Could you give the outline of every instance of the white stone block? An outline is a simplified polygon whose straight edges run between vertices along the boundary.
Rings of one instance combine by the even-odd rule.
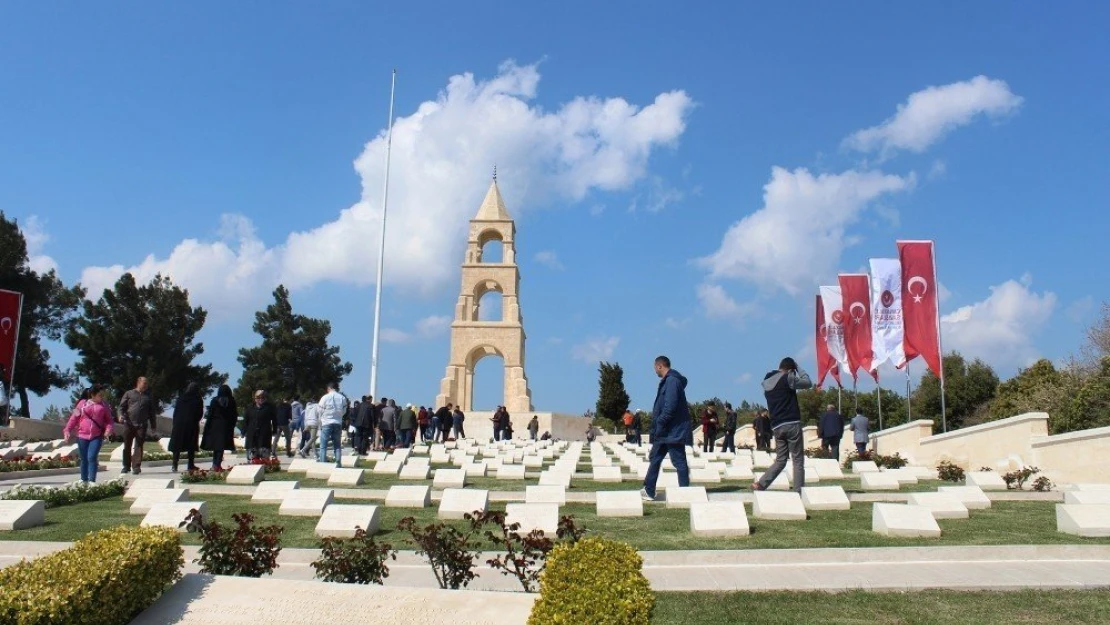
[[[941,530],[932,513],[929,509],[921,506],[889,503],[873,503],[872,530],[881,535],[893,537],[917,537],[940,538]]]
[[[976,486],[985,491],[1003,491],[1008,489],[1002,477],[998,473],[992,472],[966,472],[965,483],[970,486]]]
[[[525,467],[522,465],[503,465],[496,471],[496,479],[501,480],[521,480],[525,479]]]
[[[192,510],[197,510],[200,515],[207,518],[207,507],[205,502],[195,501],[168,503],[160,503],[153,506],[140,523],[141,527],[168,527],[181,532],[187,532],[186,528],[181,526]]]
[[[257,486],[251,499],[252,503],[267,504],[280,504],[291,491],[298,489],[298,482],[294,481],[266,481]]]
[[[430,467],[427,465],[415,465],[405,464],[401,470],[399,477],[403,480],[425,480],[429,478],[431,471]],[[463,469],[465,473],[465,467]]]
[[[137,498],[142,491],[149,490],[157,490],[172,489],[174,486],[174,480],[170,479],[146,478],[141,479],[136,479],[130,482],[127,490],[123,496],[124,500],[133,500]]]
[[[804,508],[808,511],[813,510],[849,510],[851,506],[849,499],[842,486],[828,486],[810,487],[801,488],[801,497]]]
[[[543,458],[539,456],[524,456],[523,461],[523,465],[527,468],[543,468]]]
[[[341,456],[339,464],[340,468],[356,468],[359,459],[357,455],[353,454],[345,454]]]
[[[541,473],[539,479],[539,485],[550,486],[561,486],[565,489],[570,487],[571,483],[571,474],[562,472],[549,470]]]
[[[822,480],[844,479],[844,475],[840,463],[833,459],[812,459],[813,472]],[[809,471],[807,467],[807,476]]]
[[[460,468],[465,472],[467,477],[485,477],[486,473],[486,466],[484,462],[474,462],[466,465]]]
[[[427,507],[431,505],[431,490],[429,486],[423,485],[395,485],[390,487],[385,502],[386,507],[421,508]]]
[[[462,469],[437,469],[435,472],[432,486],[437,489],[457,488],[461,489],[465,486],[466,478],[466,472]]]
[[[852,472],[856,475],[871,472],[879,472],[879,467],[872,461],[852,461]]]
[[[658,476],[656,486],[656,491],[663,491],[672,488],[679,488],[679,481],[676,473],[659,473]]]
[[[911,493],[908,497],[908,504],[924,507],[929,510],[936,519],[964,519],[969,517],[968,508],[952,494],[936,492],[928,493]]]
[[[430,459],[426,456],[421,456],[419,457],[411,457],[406,461],[404,466],[407,467],[417,466],[430,467]]]
[[[1072,485],[1072,490],[1081,491],[1110,491],[1110,484],[1102,483],[1080,483]]]
[[[526,487],[526,492],[525,503],[554,503],[560,505],[566,505],[566,491],[562,486],[534,485],[530,485]]]
[[[1110,504],[1057,504],[1056,508],[1057,528],[1059,532],[1090,538],[1103,537],[1110,537]]]
[[[278,514],[284,516],[300,516],[305,517],[320,516],[328,505],[332,504],[334,500],[334,491],[330,489],[312,488],[297,489],[289,493],[282,502]]]
[[[690,481],[694,484],[713,484],[721,482],[721,476],[716,470],[708,469],[690,469]]]
[[[766,468],[770,467],[774,460],[770,453],[759,451],[754,451],[752,455],[753,464],[754,468],[766,469]]]
[[[599,482],[619,483],[623,480],[621,467],[617,466],[594,466],[592,469],[592,481]]]
[[[1068,491],[1064,493],[1064,503],[1072,505],[1103,505],[1110,504],[1110,491]]]
[[[752,509],[754,518],[768,520],[806,520],[807,514],[800,495],[795,492],[754,491]]]
[[[265,467],[261,465],[253,465],[246,464],[233,466],[225,478],[226,484],[239,485],[254,485],[263,481],[265,477]]]
[[[306,470],[306,479],[317,479],[326,480],[330,478],[331,473],[336,467],[334,463],[330,462],[313,462]]]
[[[600,457],[595,457],[591,459],[591,465],[594,467],[608,467],[613,465],[612,459],[606,456],[602,456]]]
[[[307,470],[317,463],[313,458],[294,458],[286,469],[287,472],[296,473],[303,473],[307,472]]]
[[[154,505],[164,503],[175,503],[188,501],[189,497],[189,489],[151,489],[140,492],[130,507],[129,514],[147,514]]]
[[[903,468],[912,474],[919,480],[938,480],[939,478],[937,469],[923,466],[909,465]]]
[[[677,487],[667,488],[665,492],[666,508],[690,508],[691,504],[709,502],[705,488],[701,486]]]
[[[361,528],[371,535],[377,533],[380,523],[380,509],[377,505],[329,504],[324,510],[315,528],[315,535],[319,537],[331,537],[350,538],[355,536],[356,528]]]
[[[377,462],[374,466],[373,473],[377,475],[398,476],[403,465],[401,461],[391,459]]]
[[[523,536],[537,529],[542,531],[549,536],[554,537],[558,531],[559,511],[559,505],[554,503],[508,503],[506,507],[506,524],[511,525],[515,523],[521,524],[517,533]]]
[[[724,474],[724,479],[730,480],[749,481],[754,481],[754,475],[750,464],[747,465],[726,467]]]
[[[860,474],[860,478],[861,488],[866,491],[883,490],[896,490],[900,489],[900,483],[896,477],[882,472],[865,472]]]
[[[412,455],[411,450],[412,449],[406,448],[395,449],[395,450],[391,452],[389,459],[396,461],[404,462]]]
[[[597,491],[596,496],[596,513],[598,517],[642,517],[644,503],[638,491],[627,490],[629,491]]]
[[[690,508],[690,524],[691,532],[694,536],[707,538],[730,537],[745,537],[750,535],[750,530],[743,502],[707,502],[692,504]]]
[[[987,509],[991,507],[991,501],[980,488],[973,486],[943,486],[938,488],[938,492],[952,495],[968,509]]]
[[[0,500],[0,531],[11,531],[25,529],[45,524],[45,502],[40,500]]]
[[[471,514],[477,511],[484,512],[488,510],[489,490],[482,490],[458,488],[447,488],[443,492],[438,510],[437,517],[442,520],[451,519],[462,519],[465,514]]]
[[[363,483],[365,470],[356,468],[334,468],[332,471],[327,483],[330,486],[356,486]]]
[[[894,469],[882,468],[881,472],[896,479],[900,485],[913,485],[918,483],[918,480],[914,472],[904,469]]]

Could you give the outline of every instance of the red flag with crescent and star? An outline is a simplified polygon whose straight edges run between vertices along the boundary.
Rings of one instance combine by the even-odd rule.
[[[4,369],[0,376],[6,389],[10,392],[14,368],[20,326],[22,297],[22,293],[0,289],[0,365]]]
[[[877,371],[872,372],[873,354],[870,303],[870,280],[868,274],[840,274],[838,278],[842,293],[843,310],[846,320],[844,327],[844,337],[850,372],[856,380],[859,367],[877,377]]]
[[[822,297],[819,293],[816,297],[816,347],[818,376],[816,385],[817,389],[820,389],[827,374],[831,373],[839,386],[842,387],[838,363],[836,359],[830,352],[827,341],[828,334]]]
[[[904,325],[904,346],[907,362],[918,356],[922,357],[931,371],[938,377],[942,377],[941,354],[939,331],[939,304],[934,257],[934,241],[897,241],[902,271],[902,298]]]

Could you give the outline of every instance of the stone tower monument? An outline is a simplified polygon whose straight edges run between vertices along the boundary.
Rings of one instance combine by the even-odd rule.
[[[525,335],[519,300],[520,273],[515,258],[515,225],[507,210],[498,188],[495,173],[493,181],[476,215],[470,222],[467,250],[461,269],[461,289],[451,329],[451,344],[449,361],[435,405],[442,406],[449,402],[461,406],[464,412],[472,411],[474,368],[478,361],[489,354],[502,356],[504,364],[504,404],[510,413],[532,412],[531,394],[524,368],[525,358]],[[502,316],[501,320],[479,321],[479,303],[483,295],[492,291],[502,293]],[[503,257],[499,263],[483,262],[482,249],[490,241],[501,241]]]

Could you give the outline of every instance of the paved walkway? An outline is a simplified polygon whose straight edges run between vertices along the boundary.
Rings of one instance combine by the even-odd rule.
[[[946,547],[841,549],[699,551],[642,552],[645,575],[656,591],[772,591],[776,590],[815,591],[839,591],[856,589],[894,591],[933,589],[972,590],[1062,589],[1089,589],[1110,587],[1110,546],[1069,545],[1065,546]],[[388,563],[390,573],[386,586],[433,588],[437,587],[429,567],[412,552],[401,552],[397,561]],[[319,555],[316,549],[283,549],[275,578],[302,580],[312,579],[315,572],[309,564]],[[0,568],[26,558],[32,558],[67,547],[68,543],[0,541]],[[519,583],[481,564],[478,568],[480,577],[469,587],[474,590],[517,590]],[[186,572],[196,572],[197,547],[185,547]]]

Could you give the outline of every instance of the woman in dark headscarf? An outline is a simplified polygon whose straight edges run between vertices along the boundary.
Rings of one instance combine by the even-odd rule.
[[[179,398],[174,408],[172,428],[168,448],[173,453],[172,471],[177,473],[180,454],[184,451],[187,455],[187,470],[192,471],[196,469],[195,462],[195,454],[198,447],[199,423],[203,415],[203,401],[200,395],[199,387],[195,382],[191,382]]]
[[[209,405],[201,448],[213,452],[213,470],[223,470],[222,465],[224,450],[234,450],[234,430],[238,417],[237,406],[230,388],[227,384],[222,384],[219,389],[216,396]]]

